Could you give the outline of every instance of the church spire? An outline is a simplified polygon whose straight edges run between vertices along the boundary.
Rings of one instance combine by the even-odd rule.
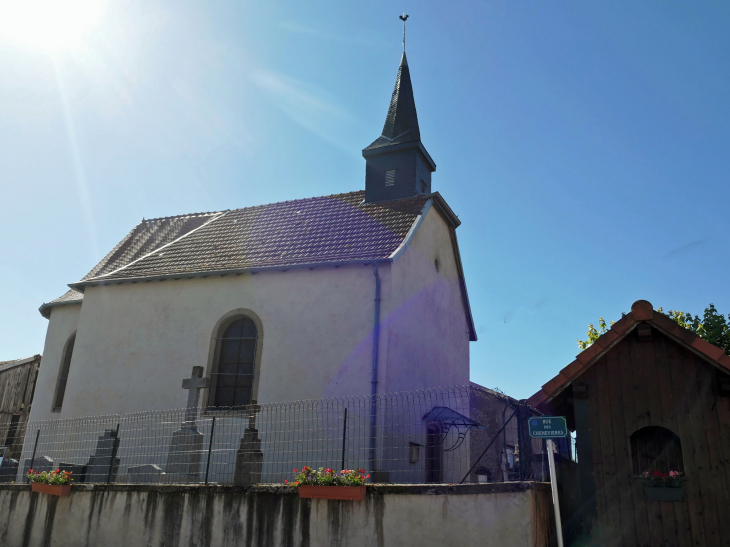
[[[393,144],[416,141],[420,141],[420,133],[409,68],[405,51],[404,50],[401,60],[387,115],[381,136],[370,145],[368,149],[376,148]]]
[[[366,160],[366,202],[390,200],[431,193],[431,173],[436,170],[436,165],[422,144],[408,62],[405,51],[402,55],[387,115],[381,136],[362,151],[363,156]]]

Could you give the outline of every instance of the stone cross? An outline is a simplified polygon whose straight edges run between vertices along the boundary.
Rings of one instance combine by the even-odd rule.
[[[203,378],[203,366],[194,366],[192,370],[191,378],[183,379],[182,388],[189,390],[186,408],[186,422],[190,425],[194,425],[199,401],[200,389],[204,389],[209,387],[210,378]]]

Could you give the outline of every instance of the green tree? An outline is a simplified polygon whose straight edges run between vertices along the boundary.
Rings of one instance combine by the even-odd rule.
[[[719,313],[712,303],[704,311],[702,318],[687,312],[676,310],[665,311],[660,307],[656,311],[664,314],[676,322],[681,326],[695,333],[704,340],[724,350],[726,354],[730,355],[730,314],[726,317]],[[588,339],[584,341],[579,339],[578,344],[581,351],[593,344],[599,336],[606,333],[614,321],[607,324],[603,318],[599,318],[598,329],[591,323],[588,330]]]

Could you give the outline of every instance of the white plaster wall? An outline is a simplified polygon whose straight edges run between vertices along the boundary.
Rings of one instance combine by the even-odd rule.
[[[87,288],[81,314],[65,400],[60,417],[132,412],[140,410],[185,407],[188,392],[181,388],[182,379],[190,376],[192,366],[208,364],[215,326],[226,313],[239,308],[255,311],[263,327],[260,333],[261,365],[258,399],[262,402],[316,398],[334,394],[360,394],[369,392],[374,283],[371,267],[353,266],[349,267],[262,273],[94,287]],[[52,417],[39,412],[34,418]],[[39,410],[51,406],[42,402]]]
[[[87,287],[82,306],[56,307],[52,312],[32,419],[61,418],[184,407],[188,392],[181,388],[182,379],[189,377],[192,366],[203,365],[209,375],[212,341],[221,318],[237,309],[250,310],[260,322],[259,343],[261,354],[257,399],[261,402],[288,401],[342,395],[369,395],[371,379],[375,283],[372,266],[359,265],[211,277]],[[379,393],[466,384],[469,378],[468,334],[448,227],[435,208],[430,208],[409,246],[394,264],[378,265],[382,283],[381,329],[378,388]],[[63,347],[68,337],[79,325],[62,412],[51,413],[52,399]],[[437,273],[433,261],[438,254],[442,266]]]
[[[388,392],[406,389],[421,389],[430,387],[467,385],[469,380],[469,345],[468,326],[460,289],[457,266],[448,226],[435,207],[431,207],[406,250],[392,265],[388,283],[384,285],[382,305],[386,324],[384,345],[386,366],[382,390]],[[435,270],[434,259],[439,256],[440,270]]]
[[[59,417],[59,413],[51,413],[52,405],[65,345],[69,338],[77,329],[81,308],[81,303],[71,305],[57,306],[52,309],[47,330],[42,359],[36,384],[30,421]],[[73,358],[69,368],[72,372],[76,364]]]

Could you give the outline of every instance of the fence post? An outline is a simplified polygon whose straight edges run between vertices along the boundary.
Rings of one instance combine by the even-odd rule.
[[[107,484],[110,484],[118,447],[120,442],[119,439],[119,435],[120,423],[118,423],[116,429],[114,440],[112,444],[112,449],[111,456],[109,464],[109,470],[107,480]]]
[[[216,416],[213,416],[212,420],[208,452],[205,477],[205,485],[208,485],[209,471],[211,455],[214,435],[215,430]]]
[[[34,444],[34,448],[33,451],[30,465],[29,469],[33,469],[35,457],[36,455],[37,446],[39,441],[40,429],[38,429],[36,437]]]
[[[342,454],[341,469],[345,469],[346,442],[347,422],[347,414],[348,410],[346,406],[344,410],[343,429],[342,450]]]

